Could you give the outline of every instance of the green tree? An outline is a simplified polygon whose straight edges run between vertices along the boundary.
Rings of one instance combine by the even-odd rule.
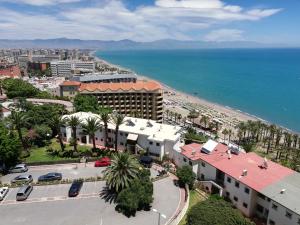
[[[71,127],[72,131],[72,133],[74,152],[77,152],[77,128],[80,124],[81,126],[81,121],[78,117],[73,115],[74,116],[71,116],[66,119],[65,120],[66,124]]]
[[[238,210],[233,208],[229,202],[227,202],[221,198],[213,196],[208,199],[202,202],[200,202],[193,206],[187,214],[187,225],[255,225],[248,219],[243,217],[243,216]]]
[[[34,129],[37,135],[37,137],[34,141],[34,143],[40,147],[45,146],[45,141],[49,141],[52,136],[52,131],[50,127],[45,124],[40,124],[42,125],[36,125],[35,124]]]
[[[117,153],[113,155],[111,162],[111,166],[107,167],[104,171],[104,177],[106,181],[109,188],[119,192],[123,189],[129,187],[129,186],[134,179],[137,178],[141,165],[138,162],[136,158],[135,158],[131,155],[127,153]]]
[[[108,123],[110,119],[110,110],[106,108],[99,108],[99,113],[101,120],[104,124],[104,146],[107,147],[108,147]]]
[[[98,105],[97,98],[91,95],[87,95],[77,94],[74,99],[74,105],[76,112],[82,112],[80,111],[87,112],[91,112],[96,113],[98,108]]]
[[[179,180],[179,185],[183,187],[186,183],[188,185],[191,190],[193,187],[196,176],[196,175],[192,170],[191,166],[186,165],[184,166],[183,166],[177,170],[176,174]]]
[[[11,124],[12,128],[11,126],[12,129],[17,131],[19,139],[22,144],[23,150],[28,151],[25,140],[23,138],[22,132],[22,128],[28,124],[29,117],[25,114],[23,112],[13,111],[12,111],[9,119],[10,119]]]
[[[14,132],[10,132],[1,122],[0,125],[0,162],[3,162],[8,168],[14,165],[18,162],[20,155],[20,150],[22,146],[19,139],[18,138],[15,134]]]
[[[31,97],[35,97],[40,91],[32,85],[27,82],[20,79],[19,79],[8,78],[3,81],[3,88],[5,91],[8,98],[22,97],[26,98]]]
[[[83,133],[87,135],[92,139],[93,145],[93,149],[96,149],[95,134],[101,127],[101,125],[100,120],[94,117],[90,117],[92,118],[88,118],[85,123],[83,121],[82,125]]]
[[[124,116],[118,113],[116,113],[112,116],[112,120],[115,125],[115,151],[119,150],[117,149],[118,147],[118,139],[119,131],[119,127],[124,121]]]
[[[62,151],[64,151],[65,147],[63,141],[62,133],[61,131],[61,127],[65,125],[65,121],[57,114],[50,118],[49,124],[52,130],[54,135],[57,135],[58,141],[59,139],[60,146]]]

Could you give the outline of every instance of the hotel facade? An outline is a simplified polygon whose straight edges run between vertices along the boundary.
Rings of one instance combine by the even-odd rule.
[[[163,116],[163,93],[161,85],[155,81],[141,81],[131,82],[109,83],[82,83],[74,81],[66,81],[61,84],[61,96],[74,97],[78,93],[85,95],[89,95],[94,96],[97,98],[99,105],[102,105],[104,107],[110,108],[125,116],[132,116],[162,122]]]

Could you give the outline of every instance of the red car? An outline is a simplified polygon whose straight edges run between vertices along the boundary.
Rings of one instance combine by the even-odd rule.
[[[96,161],[95,162],[95,167],[100,167],[107,166],[111,165],[111,162],[109,157],[104,157]]]

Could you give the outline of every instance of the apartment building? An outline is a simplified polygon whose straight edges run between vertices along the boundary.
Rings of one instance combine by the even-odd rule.
[[[118,133],[118,149],[131,151],[132,153],[136,153],[143,149],[143,150],[148,151],[150,155],[159,159],[162,159],[164,155],[172,156],[173,149],[179,149],[183,144],[181,141],[181,134],[182,128],[179,126],[174,126],[155,122],[157,121],[130,117],[125,117],[124,122],[120,125]],[[88,118],[95,118],[101,121],[99,115],[85,112],[78,112],[71,115],[66,115],[62,118],[67,118],[71,116],[77,116],[84,124]],[[111,120],[108,124],[108,144],[112,147],[114,146],[115,132],[115,126]],[[92,140],[88,136],[83,134],[81,126],[77,127],[77,138],[79,143],[88,144],[92,144]],[[104,146],[104,138],[105,136],[104,129],[101,129],[95,133],[96,141],[96,146]],[[69,141],[72,136],[72,129],[69,127],[62,127],[61,130],[65,141]]]
[[[50,66],[51,68],[52,76],[58,76],[69,77],[72,75],[72,71],[77,70],[82,70],[92,72],[94,72],[95,69],[95,65],[93,61],[74,61],[70,60],[72,61],[55,61],[51,62]]]
[[[90,73],[92,74],[77,75],[70,78],[70,80],[78,81],[84,83],[111,83],[130,82],[136,82],[137,80],[137,75],[132,73],[126,74],[110,74],[94,73]]]
[[[78,93],[86,95],[90,95],[95,96],[98,100],[99,105],[112,109],[125,116],[131,116],[154,120],[162,123],[163,113],[163,93],[161,85],[155,81],[137,81],[134,83],[127,82],[115,83],[82,83],[75,81],[65,81],[60,85],[61,91],[60,91],[62,98],[63,96],[74,97]]]
[[[174,153],[174,161],[179,166],[186,165],[190,165],[203,186],[208,192],[217,193],[227,198],[246,216],[251,217],[255,216],[260,218],[269,225],[300,225],[300,201],[298,196],[300,193],[300,174],[290,169],[273,162],[267,160],[253,153],[247,153],[232,151],[230,147],[210,140],[203,145],[194,143],[181,147],[179,152]]]

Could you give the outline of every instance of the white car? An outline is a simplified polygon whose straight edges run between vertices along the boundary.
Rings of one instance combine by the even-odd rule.
[[[6,195],[8,193],[9,189],[8,187],[1,187],[0,190],[0,201],[2,201]]]

